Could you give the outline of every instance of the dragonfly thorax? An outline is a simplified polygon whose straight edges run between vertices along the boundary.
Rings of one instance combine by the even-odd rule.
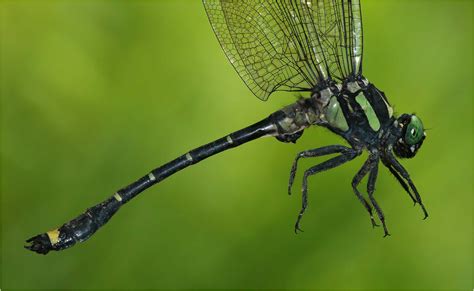
[[[339,84],[332,84],[324,88],[314,90],[311,98],[318,114],[318,124],[327,128],[346,139],[350,144],[362,148],[379,148],[382,142],[382,138],[391,128],[395,119],[393,116],[393,110],[386,98],[383,92],[378,89],[364,78],[360,77],[347,79],[343,82]]]

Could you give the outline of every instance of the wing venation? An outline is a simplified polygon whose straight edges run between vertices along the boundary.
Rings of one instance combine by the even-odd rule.
[[[309,91],[320,83],[328,79],[342,80],[350,75],[361,74],[361,65],[363,48],[362,39],[362,20],[359,0],[345,1],[339,0],[214,0],[203,0],[210,23],[227,57],[247,86],[259,99],[266,100],[274,91]]]

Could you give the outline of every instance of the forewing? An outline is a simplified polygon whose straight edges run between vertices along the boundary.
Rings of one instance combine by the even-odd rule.
[[[334,1],[326,0],[314,1],[288,0],[284,1],[244,0],[203,0],[208,17],[215,33],[227,57],[245,83],[258,98],[266,100],[273,91],[309,91],[319,83],[331,77],[341,79],[359,70],[361,63],[355,59],[362,57],[362,29],[360,19],[360,7],[358,1]]]

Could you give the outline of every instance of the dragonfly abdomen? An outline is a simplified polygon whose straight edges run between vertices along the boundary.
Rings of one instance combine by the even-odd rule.
[[[127,186],[121,189],[104,201],[88,209],[77,217],[57,228],[33,237],[28,240],[27,248],[38,253],[45,254],[52,250],[57,251],[68,248],[91,237],[96,231],[109,221],[112,216],[118,211],[120,207],[151,186],[186,168],[220,152],[233,148],[255,139],[265,136],[273,136],[285,141],[295,140],[301,135],[303,130],[314,122],[316,117],[313,110],[306,101],[302,100],[274,113],[259,122],[202,146],[198,147],[159,167]]]
[[[276,135],[275,135],[278,140],[284,142],[295,142],[302,134],[305,129],[320,122],[320,113],[312,98],[303,99],[303,97],[296,102],[283,108],[283,109],[272,114],[273,117],[278,130]]]

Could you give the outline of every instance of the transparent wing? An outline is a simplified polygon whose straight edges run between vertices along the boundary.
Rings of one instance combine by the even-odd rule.
[[[202,0],[213,29],[227,57],[245,83],[258,98],[265,100],[275,91],[309,91],[319,83],[330,78],[335,79],[342,79],[352,74],[361,74],[362,46],[362,20],[359,0],[348,1],[338,0],[213,0]]]

